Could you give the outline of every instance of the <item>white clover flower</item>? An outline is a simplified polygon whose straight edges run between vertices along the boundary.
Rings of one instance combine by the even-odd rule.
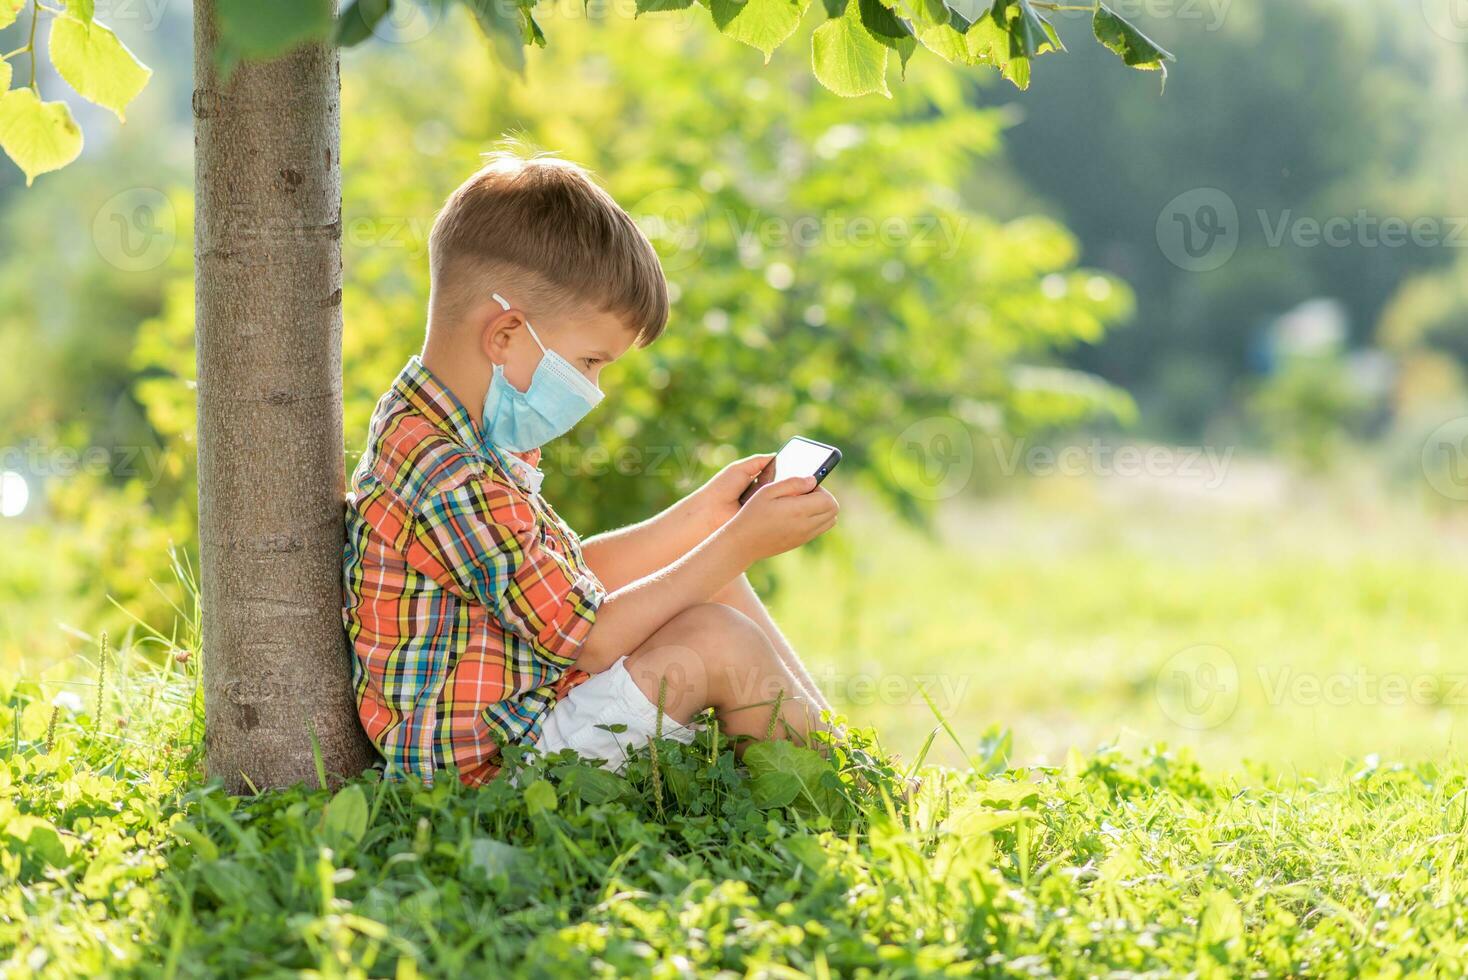
[[[72,691],[61,691],[54,696],[51,702],[53,706],[64,709],[72,713],[80,712],[83,706],[83,702],[80,696]]]

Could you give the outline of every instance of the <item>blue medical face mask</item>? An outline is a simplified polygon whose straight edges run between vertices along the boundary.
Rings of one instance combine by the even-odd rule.
[[[482,423],[484,439],[490,445],[515,452],[523,452],[538,448],[573,428],[603,399],[603,393],[560,354],[546,348],[527,320],[525,325],[543,354],[526,391],[519,391],[506,379],[502,365],[495,365],[483,408]],[[512,307],[496,292],[493,297],[506,311]]]

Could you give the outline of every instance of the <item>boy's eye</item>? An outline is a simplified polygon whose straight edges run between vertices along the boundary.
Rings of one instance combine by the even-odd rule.
[[[582,358],[585,367],[589,369],[601,363],[601,359],[592,357]]]

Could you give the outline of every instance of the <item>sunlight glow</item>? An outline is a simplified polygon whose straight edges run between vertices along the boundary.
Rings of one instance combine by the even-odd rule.
[[[24,512],[29,502],[29,487],[23,476],[13,471],[0,472],[0,517],[10,518],[18,516]]]

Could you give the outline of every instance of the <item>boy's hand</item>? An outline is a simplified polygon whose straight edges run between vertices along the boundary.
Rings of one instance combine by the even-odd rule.
[[[839,508],[837,501],[825,488],[818,488],[815,477],[795,477],[761,487],[735,515],[728,529],[748,550],[752,561],[770,557],[798,547],[821,535],[835,525]]]
[[[744,458],[728,464],[705,484],[688,496],[707,522],[707,529],[711,532],[726,523],[740,511],[739,498],[748,486],[760,473],[772,458],[774,454],[761,454]]]

